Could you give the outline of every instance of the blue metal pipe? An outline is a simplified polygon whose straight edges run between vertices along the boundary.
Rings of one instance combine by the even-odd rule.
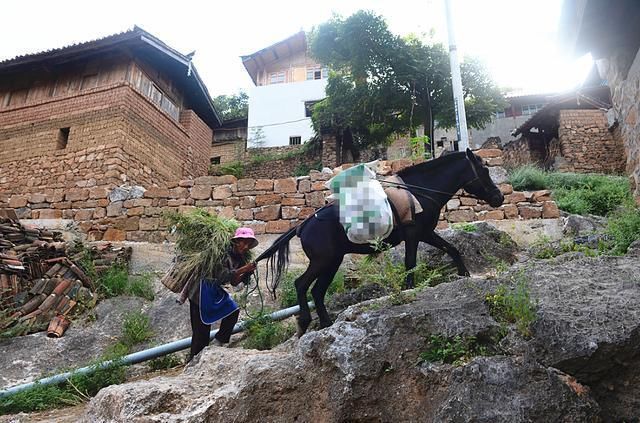
[[[90,374],[99,369],[105,368],[115,364],[119,364],[130,365],[146,361],[186,349],[191,346],[191,337],[189,337],[145,350],[133,353],[116,360],[109,360],[93,365],[38,380],[8,388],[0,391],[0,397],[17,393],[36,386],[43,386],[61,383],[76,375]],[[270,319],[275,321],[284,319],[293,316],[299,312],[299,305],[274,312],[269,315]],[[245,330],[248,322],[243,320],[235,325],[232,332],[233,334],[241,332]],[[214,338],[218,331],[217,329],[210,332],[210,339]],[[310,309],[314,309],[314,303],[308,302]]]

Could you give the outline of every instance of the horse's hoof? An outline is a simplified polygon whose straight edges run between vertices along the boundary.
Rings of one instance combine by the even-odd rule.
[[[305,334],[311,322],[310,320],[303,320],[299,318],[298,317],[297,324],[297,329],[296,334],[298,338],[299,338]]]
[[[331,321],[327,322],[323,323],[321,321],[319,326],[321,330],[322,329],[332,326],[331,325],[334,323]]]

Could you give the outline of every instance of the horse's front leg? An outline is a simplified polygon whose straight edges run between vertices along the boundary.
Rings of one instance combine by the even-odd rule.
[[[410,236],[405,239],[405,270],[408,272],[406,277],[405,284],[405,288],[408,289],[414,288],[415,285],[414,280],[414,272],[411,271],[416,267],[417,257],[417,249],[419,241],[418,241],[417,237]]]
[[[424,241],[433,246],[447,253],[453,260],[456,267],[457,267],[458,275],[463,276],[471,276],[463,261],[459,252],[455,247],[434,232],[430,232]]]

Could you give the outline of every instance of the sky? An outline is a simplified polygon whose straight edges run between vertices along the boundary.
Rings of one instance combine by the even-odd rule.
[[[278,1],[174,1],[112,0],[99,2],[67,0],[23,0],[2,2],[3,21],[0,25],[0,60],[95,39],[130,29],[136,24],[184,54],[195,51],[194,63],[212,96],[248,91],[252,84],[239,56],[253,53],[301,30],[309,30],[327,20],[335,13],[345,17],[361,9],[371,10],[385,17],[391,31],[399,35],[433,33],[434,41],[447,42],[447,33],[444,0],[326,0],[315,2],[282,0]],[[480,57],[498,85],[513,93],[550,93],[568,90],[580,84],[592,66],[590,57],[574,58],[561,51],[556,34],[562,0],[451,0],[453,7],[455,34],[461,60],[467,55]]]

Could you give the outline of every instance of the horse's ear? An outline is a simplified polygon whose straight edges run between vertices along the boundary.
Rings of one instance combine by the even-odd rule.
[[[466,150],[466,154],[467,158],[475,162],[477,161],[477,159],[474,153],[468,147]]]

